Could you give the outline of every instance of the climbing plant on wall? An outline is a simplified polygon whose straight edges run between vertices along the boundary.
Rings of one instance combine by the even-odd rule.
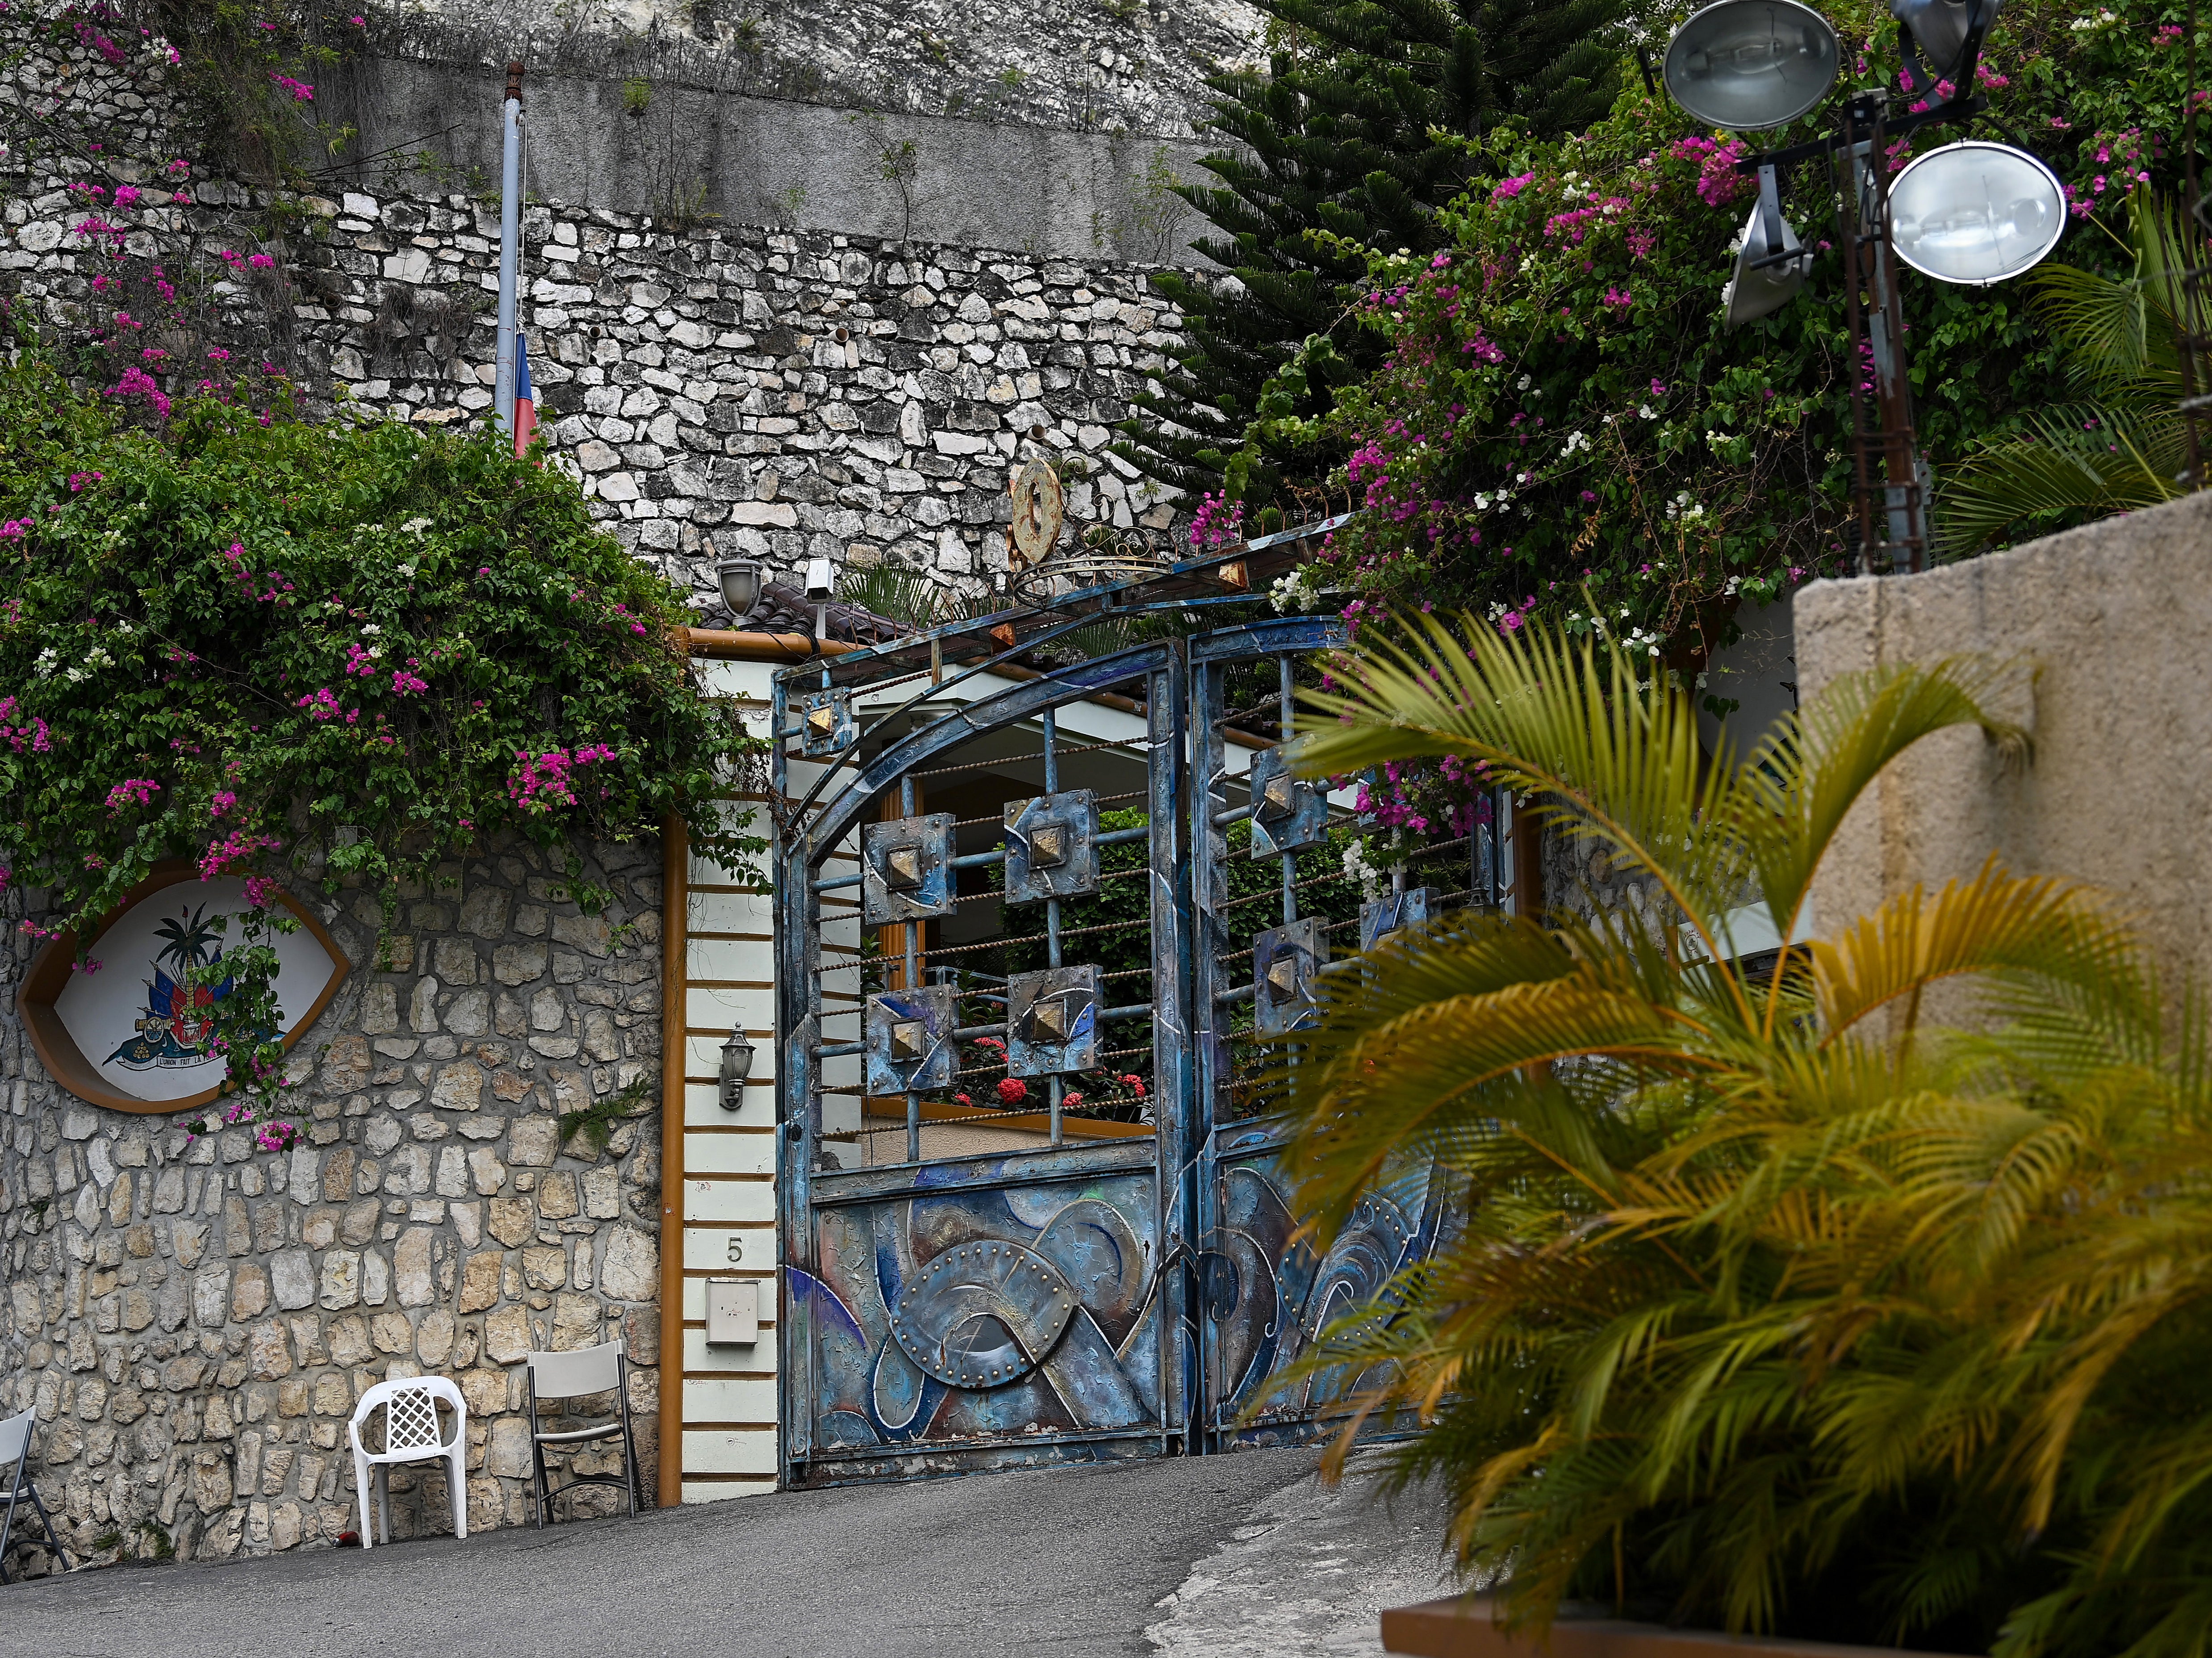
[[[751,750],[732,713],[706,699],[671,630],[686,619],[678,595],[596,526],[573,479],[514,456],[489,428],[445,433],[384,421],[290,419],[280,386],[257,413],[246,384],[228,383],[158,405],[74,388],[49,359],[28,349],[0,375],[0,881],[49,895],[44,930],[84,929],[167,858],[192,857],[206,878],[236,874],[264,911],[281,878],[394,890],[507,831],[548,847],[580,877],[577,840],[629,841],[681,816],[701,855],[740,864],[764,844],[723,798]],[[275,963],[249,951],[224,958],[240,979],[230,1079],[272,1100],[280,1049],[254,1006]]]

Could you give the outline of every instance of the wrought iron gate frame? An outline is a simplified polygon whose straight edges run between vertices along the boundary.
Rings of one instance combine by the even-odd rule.
[[[984,1191],[1150,1166],[1160,1248],[1152,1317],[1159,1320],[1160,1422],[1146,1428],[1027,1436],[1024,1442],[945,1442],[909,1450],[828,1451],[814,1443],[819,1342],[795,1304],[791,1270],[779,1274],[779,1479],[787,1485],[955,1472],[1048,1460],[1221,1451],[1240,1442],[1231,1424],[1199,1268],[1220,1218],[1216,1178],[1231,1137],[1240,1159],[1280,1146],[1280,1129],[1265,1121],[1218,1122],[1216,1107],[1229,1060],[1212,987],[1222,941],[1194,884],[1218,848],[1213,804],[1226,767],[1217,698],[1222,672],[1238,661],[1303,654],[1346,643],[1348,629],[1334,617],[1294,616],[1245,621],[1054,670],[947,713],[857,763],[831,760],[800,801],[787,791],[793,702],[810,680],[866,690],[867,671],[902,678],[927,650],[932,684],[880,715],[878,731],[968,678],[1006,667],[1010,658],[1106,614],[1249,604],[1264,574],[1292,565],[1338,519],[1224,550],[1146,580],[1121,583],[776,673],[772,699],[773,788],[776,801],[777,1216],[781,1264],[811,1278],[819,1265],[814,1215],[824,1209],[896,1198],[902,1192]],[[820,1127],[819,1064],[859,1044],[823,1046],[818,1034],[821,892],[860,878],[822,878],[819,868],[872,807],[932,757],[981,734],[1037,718],[1142,675],[1147,679],[1146,749],[1152,899],[1155,1131],[1147,1158],[1110,1143],[898,1163],[823,1174],[813,1167]],[[969,655],[947,676],[944,656],[950,646]],[[1038,624],[1017,643],[1007,642],[1012,623]],[[1241,581],[1222,582],[1227,565],[1242,565]],[[830,792],[841,768],[854,774]]]
[[[1027,1436],[1020,1443],[941,1442],[901,1453],[828,1452],[812,1443],[818,1351],[807,1316],[796,1314],[789,1271],[782,1274],[780,1463],[785,1484],[819,1484],[898,1474],[901,1464],[922,1463],[920,1472],[951,1472],[1064,1459],[1077,1446],[1097,1456],[1129,1454],[1128,1442],[1158,1442],[1157,1454],[1168,1454],[1184,1435],[1188,1399],[1175,1334],[1186,1325],[1182,1206],[1166,1201],[1173,1127],[1187,1120],[1190,1079],[1182,987],[1188,981],[1188,860],[1180,854],[1185,716],[1182,641],[1128,648],[994,694],[893,741],[864,766],[815,822],[786,835],[778,876],[779,1226],[783,1266],[815,1277],[818,1265],[814,1215],[825,1207],[892,1199],[902,1192],[976,1191],[1062,1181],[1089,1174],[1145,1168],[1153,1175],[1153,1218],[1160,1248],[1148,1318],[1158,1322],[1161,1421],[1154,1427]],[[1152,880],[1154,1071],[1157,1129],[1142,1158],[1112,1142],[894,1164],[825,1175],[812,1167],[820,1125],[817,1028],[820,866],[867,810],[933,757],[989,731],[1014,726],[1141,676],[1147,682],[1146,758]],[[771,731],[788,730],[789,670],[776,683]],[[824,1464],[844,1470],[810,1479],[808,1472]]]

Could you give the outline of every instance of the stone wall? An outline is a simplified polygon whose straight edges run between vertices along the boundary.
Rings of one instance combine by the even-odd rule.
[[[1010,471],[1033,453],[1065,459],[1074,531],[1101,522],[1165,537],[1176,505],[1107,449],[1113,425],[1181,334],[1181,319],[1147,290],[1143,268],[838,234],[718,225],[673,230],[643,216],[557,204],[532,206],[526,219],[523,309],[541,422],[617,536],[710,603],[714,557],[750,553],[789,573],[811,556],[922,568],[971,593],[990,589],[1004,569]],[[199,294],[222,338],[278,363],[321,399],[341,389],[365,410],[440,425],[481,416],[493,400],[497,203],[455,194],[380,198],[354,191],[291,201],[281,240],[264,201],[222,179],[194,179],[183,204],[152,196],[129,214],[133,257],[162,260],[181,293]],[[97,307],[90,282],[112,263],[81,231],[87,203],[68,186],[88,177],[148,176],[143,159],[173,153],[168,74],[155,57],[115,66],[84,47],[46,46],[8,15],[0,33],[26,52],[0,82],[0,120],[25,125],[64,82],[82,134],[104,133],[97,157],[21,145],[0,167],[0,281],[48,318]],[[267,271],[228,266],[216,253],[259,246],[277,262]]]
[[[429,890],[409,894],[388,929],[368,894],[298,894],[324,920],[356,969],[290,1056],[300,1141],[287,1153],[260,1152],[245,1127],[194,1139],[174,1121],[85,1105],[46,1076],[24,1038],[13,999],[32,954],[23,933],[1,957],[0,1245],[8,1293],[0,1310],[0,1411],[38,1410],[34,1477],[73,1550],[99,1559],[176,1552],[201,1559],[325,1544],[356,1524],[347,1424],[360,1393],[378,1380],[434,1371],[456,1378],[470,1404],[468,1514],[471,1529],[525,1522],[530,1461],[519,1359],[531,1347],[574,1348],[621,1336],[636,1363],[631,1391],[646,1501],[654,1490],[659,1349],[659,863],[656,846],[598,848],[585,875],[617,896],[600,914],[583,915],[544,853],[519,842],[441,868]],[[394,1473],[394,1532],[448,1530],[443,1475]],[[633,1082],[645,1086],[601,1151],[579,1136],[560,1144],[558,1114],[620,1095]],[[604,1487],[577,1498],[580,1512],[604,1512],[620,1495]]]

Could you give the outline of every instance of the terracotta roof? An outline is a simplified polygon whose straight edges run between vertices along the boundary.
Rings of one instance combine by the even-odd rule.
[[[769,580],[763,584],[760,603],[740,624],[717,595],[698,613],[697,627],[759,633],[813,634],[817,608],[806,599],[804,591],[788,583]],[[916,631],[910,624],[881,616],[853,603],[833,599],[826,608],[826,636],[834,641],[860,645],[878,645]]]

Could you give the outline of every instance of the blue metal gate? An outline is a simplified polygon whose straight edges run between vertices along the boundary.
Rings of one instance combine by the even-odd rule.
[[[1331,1390],[1277,1381],[1316,1331],[1431,1245],[1449,1211],[1431,1170],[1387,1182],[1323,1259],[1297,1244],[1257,1057],[1267,1035],[1297,1029],[1335,949],[1341,958],[1420,905],[1388,898],[1363,917],[1302,913],[1301,897],[1328,876],[1329,800],[1284,765],[1295,659],[1342,640],[1340,623],[1302,616],[1249,621],[1257,583],[1294,562],[1323,525],[1150,576],[784,671],[774,697],[778,1005],[782,1479],[794,1485],[1200,1450],[1320,1431]],[[1132,614],[1176,624],[1072,665],[1024,666],[1073,629]]]

